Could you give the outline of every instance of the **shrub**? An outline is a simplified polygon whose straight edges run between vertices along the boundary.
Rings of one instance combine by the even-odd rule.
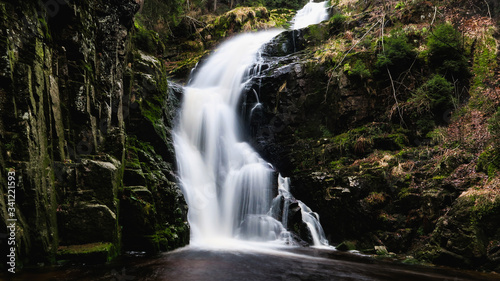
[[[340,13],[335,13],[329,20],[330,24],[338,26],[338,25],[342,25],[346,20],[347,17]]]
[[[348,75],[352,76],[356,76],[361,78],[362,79],[368,78],[372,76],[371,75],[370,71],[367,67],[365,63],[360,60],[357,60],[352,67],[348,67],[347,72],[348,70]]]
[[[432,69],[448,78],[454,78],[456,79],[465,78],[469,76],[468,64],[466,56],[464,54],[463,41],[459,32],[454,27],[449,24],[443,24],[436,27],[431,33],[428,39],[427,45],[429,54],[429,63]]]
[[[415,95],[406,102],[407,112],[407,121],[414,124],[419,134],[424,135],[433,130],[437,123],[438,124],[443,123],[442,116],[452,105],[452,95],[454,91],[453,85],[442,76],[438,74],[436,74],[419,88],[417,90]]]
[[[400,35],[398,36],[384,37],[384,50],[382,54],[378,54],[376,64],[375,62],[376,73],[386,73],[386,67],[390,70],[393,77],[398,75],[409,67],[415,58],[416,54],[412,45],[408,43],[407,35]]]
[[[443,112],[451,106],[452,95],[454,91],[453,85],[442,76],[438,74],[436,74],[419,89],[424,92],[429,97],[430,101],[430,108],[433,113]]]

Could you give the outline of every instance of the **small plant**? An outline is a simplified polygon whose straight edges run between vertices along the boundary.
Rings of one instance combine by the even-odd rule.
[[[328,128],[323,125],[319,125],[321,126],[319,128],[322,134],[322,137],[326,138],[330,138],[334,136],[333,135],[328,129]]]
[[[404,1],[401,1],[397,2],[397,3],[395,7],[396,11],[398,9],[404,9],[406,7],[406,3]]]
[[[329,21],[332,25],[338,26],[344,23],[347,17],[342,14],[338,13],[332,16]]]
[[[353,76],[357,76],[363,79],[371,77],[371,73],[369,69],[367,67],[365,63],[364,63],[360,60],[359,60],[355,62],[353,66],[348,69],[348,75]]]

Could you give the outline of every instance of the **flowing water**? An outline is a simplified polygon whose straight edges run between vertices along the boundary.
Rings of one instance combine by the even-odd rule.
[[[286,229],[287,216],[273,216],[272,203],[274,172],[272,165],[263,160],[243,139],[237,109],[241,94],[247,82],[260,71],[260,48],[283,30],[272,30],[262,32],[242,34],[233,38],[220,46],[197,71],[184,92],[184,97],[178,125],[175,130],[174,141],[179,169],[180,183],[189,208],[188,218],[191,229],[191,245],[207,246],[222,245],[226,247],[228,239],[251,241],[293,243],[291,236]],[[327,17],[326,2],[320,3],[309,2],[294,18],[294,27],[298,28],[320,22]],[[303,203],[298,201],[304,222],[309,227],[314,245],[328,245],[317,215]],[[290,194],[290,200],[296,201]]]
[[[276,30],[238,36],[221,46],[199,71],[185,91],[182,113],[175,135],[175,144],[178,157],[182,188],[189,206],[189,220],[192,231],[191,246],[153,257],[125,256],[111,263],[103,265],[66,266],[53,268],[26,269],[13,275],[0,274],[0,280],[49,280],[66,281],[134,280],[139,281],[162,280],[176,281],[267,280],[411,280],[500,280],[499,275],[443,268],[434,268],[388,263],[357,255],[321,248],[288,247],[278,243],[273,247],[261,247],[273,241],[289,240],[289,233],[285,230],[289,223],[288,219],[289,205],[298,204],[304,221],[309,227],[317,246],[327,244],[316,214],[289,192],[289,178],[278,177],[278,195],[272,200],[271,191],[274,171],[243,139],[239,129],[236,108],[241,90],[250,73],[258,71],[259,48],[281,31]],[[226,252],[227,246],[233,244],[237,248]],[[238,239],[255,241],[237,244]],[[206,245],[213,245],[212,249],[206,249]]]
[[[295,17],[292,21],[292,29],[300,29],[308,26],[312,24],[316,24],[327,19],[329,15],[327,9],[328,5],[328,1],[320,2],[318,3],[311,1],[305,5],[302,9],[298,11]]]

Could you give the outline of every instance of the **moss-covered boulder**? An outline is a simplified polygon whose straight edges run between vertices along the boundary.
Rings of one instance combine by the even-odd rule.
[[[433,232],[431,237],[432,241],[429,247],[419,252],[419,257],[424,258],[436,263],[467,268],[481,268],[498,271],[500,269],[499,265],[500,233],[500,195],[497,182],[490,183],[490,188],[479,190],[481,189],[472,188],[464,192],[456,201],[448,213],[439,220],[436,228]]]

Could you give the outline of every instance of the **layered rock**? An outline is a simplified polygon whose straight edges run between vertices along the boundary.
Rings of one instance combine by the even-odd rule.
[[[456,112],[456,119],[449,119],[450,111],[430,112],[421,107],[416,114],[411,112],[417,85],[429,80],[433,72],[419,56],[426,56],[425,52],[419,53],[414,63],[405,74],[390,77],[385,69],[379,70],[376,64],[383,51],[381,45],[372,44],[376,39],[364,40],[378,23],[371,16],[377,15],[377,8],[361,5],[361,0],[356,7],[368,10],[339,25],[335,16],[329,22],[296,31],[286,31],[276,38],[264,50],[260,76],[253,80],[242,99],[242,111],[253,146],[283,175],[291,178],[291,192],[319,213],[322,225],[330,242],[345,250],[360,250],[368,253],[394,257],[398,254],[407,257],[407,262],[415,262],[413,256],[422,261],[475,269],[498,270],[498,219],[494,216],[498,203],[497,171],[480,163],[495,163],[494,157],[488,156],[493,150],[487,146],[492,143],[486,124],[498,105],[494,90],[483,92],[484,88],[471,87],[472,97],[469,104],[476,106],[478,100],[488,100],[495,108],[484,107],[484,115],[467,107],[465,99],[462,110]],[[475,56],[493,49],[489,67],[497,67],[495,56],[498,44],[488,32],[484,41],[476,46]],[[425,46],[426,34],[411,31],[414,26],[403,29],[394,28],[394,35],[407,32],[416,48]],[[405,11],[394,13],[394,20],[404,19]],[[479,59],[475,59],[472,69],[481,68]],[[456,81],[465,85],[469,81]]]
[[[134,14],[140,9],[137,1],[96,1],[51,1],[44,2],[30,1],[5,1],[0,4],[0,53],[0,110],[1,114],[0,131],[0,162],[2,171],[13,168],[16,172],[16,214],[19,224],[16,233],[18,261],[32,264],[53,263],[58,259],[81,258],[81,253],[94,252],[96,243],[101,243],[96,251],[105,253],[101,257],[105,260],[113,258],[121,249],[123,237],[131,237],[123,249],[156,251],[186,244],[185,205],[173,175],[175,159],[170,136],[171,120],[176,104],[174,94],[169,92],[161,62],[133,51],[130,36]],[[146,226],[131,223],[125,215],[136,213],[136,220],[146,221]],[[7,208],[1,207],[2,223],[7,220]],[[6,190],[2,188],[1,205],[6,206]],[[155,148],[148,149],[151,142]]]

